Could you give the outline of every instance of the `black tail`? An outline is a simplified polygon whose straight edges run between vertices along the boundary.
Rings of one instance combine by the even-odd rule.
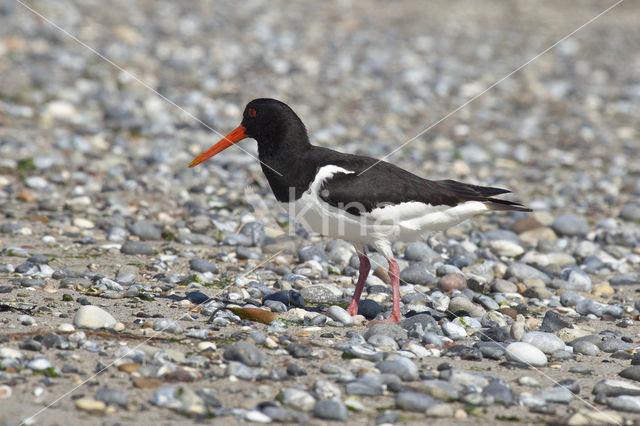
[[[480,201],[485,203],[490,210],[501,211],[516,211],[531,212],[532,210],[519,203],[495,198],[493,196],[512,192],[505,189],[493,187],[488,187],[468,184],[452,180],[442,180],[436,182],[440,185],[453,193],[462,201]]]

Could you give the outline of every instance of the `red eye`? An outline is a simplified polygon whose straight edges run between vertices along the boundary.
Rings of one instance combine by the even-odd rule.
[[[257,114],[255,109],[251,108],[249,109],[248,109],[247,113],[249,117],[254,118],[256,115]]]

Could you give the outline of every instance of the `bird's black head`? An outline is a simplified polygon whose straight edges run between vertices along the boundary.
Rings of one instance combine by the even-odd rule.
[[[250,101],[245,108],[241,125],[245,128],[245,134],[249,137],[256,139],[259,145],[278,143],[283,137],[292,138],[298,138],[303,137],[306,142],[306,131],[304,125],[300,119],[290,107],[284,103],[275,99],[265,98],[260,98]]]
[[[255,139],[258,143],[259,156],[266,156],[281,152],[290,152],[308,147],[309,143],[305,127],[301,120],[289,106],[278,100],[267,98],[260,98],[250,101],[245,108],[241,125],[212,147],[192,161],[190,167],[197,165],[239,141],[248,137]]]

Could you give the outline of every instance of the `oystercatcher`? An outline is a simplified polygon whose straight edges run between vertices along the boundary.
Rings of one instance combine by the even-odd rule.
[[[532,211],[518,203],[493,197],[510,191],[499,188],[478,186],[450,180],[431,181],[417,176],[392,164],[364,156],[346,154],[311,144],[303,122],[287,104],[273,99],[264,98],[251,101],[245,108],[241,124],[224,138],[192,161],[189,167],[194,167],[246,137],[256,139],[262,169],[277,200],[286,211],[315,232],[328,236],[348,240],[354,244],[360,260],[359,274],[354,294],[347,310],[352,316],[358,313],[358,303],[370,270],[370,262],[365,251],[367,244],[372,246],[388,260],[393,299],[392,313],[387,321],[397,322],[401,320],[399,300],[399,267],[392,255],[391,240],[412,241],[434,231],[445,230],[473,216],[488,211]]]

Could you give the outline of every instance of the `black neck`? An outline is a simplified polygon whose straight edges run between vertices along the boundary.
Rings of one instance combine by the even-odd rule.
[[[269,136],[263,136],[258,139],[258,151],[262,169],[277,200],[281,202],[289,202],[299,198],[309,186],[315,174],[315,168],[304,162],[299,160],[306,157],[306,155],[312,147],[304,127],[289,126],[277,132],[269,132]]]

